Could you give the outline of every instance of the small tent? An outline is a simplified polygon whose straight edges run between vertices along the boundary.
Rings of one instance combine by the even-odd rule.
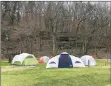
[[[80,67],[85,67],[84,63],[81,61],[81,59],[72,55],[70,55],[66,52],[65,52],[61,53],[61,54],[54,57],[49,60],[46,66],[46,68],[67,68]]]
[[[37,61],[34,55],[26,53],[22,53],[22,54],[17,55],[13,58],[12,63],[14,65],[37,65],[38,62]]]
[[[95,66],[96,65],[96,61],[95,60],[92,56],[88,55],[85,55],[81,57],[82,62],[83,60],[84,65],[89,66],[87,65],[91,66]]]
[[[108,62],[111,62],[111,56],[108,56],[108,60],[107,58]]]
[[[41,63],[47,63],[48,62],[50,58],[46,56],[44,56],[40,58],[39,61]]]
[[[41,59],[39,59],[39,63],[43,63],[45,62]]]

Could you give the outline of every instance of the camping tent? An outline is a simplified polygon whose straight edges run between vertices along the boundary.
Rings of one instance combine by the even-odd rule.
[[[108,57],[108,62],[111,62],[111,56]]]
[[[47,63],[49,61],[49,57],[45,56],[44,56],[40,58],[39,61],[41,63]]]
[[[89,66],[95,66],[96,65],[96,61],[95,60],[92,56],[88,55],[85,55],[81,57],[82,62],[83,60],[84,65],[88,65],[89,63]]]
[[[72,55],[70,55],[66,52],[65,52],[61,53],[61,54],[54,57],[49,60],[46,66],[46,68],[66,68],[79,67],[85,67],[84,63],[81,61],[81,59]]]
[[[34,55],[26,53],[22,53],[22,54],[17,55],[13,58],[12,63],[14,65],[37,65],[38,62],[37,61]]]
[[[45,62],[41,59],[39,59],[39,63],[43,63]]]

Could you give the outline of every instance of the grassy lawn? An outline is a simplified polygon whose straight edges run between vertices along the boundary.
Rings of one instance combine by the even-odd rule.
[[[96,66],[110,66],[110,62],[106,62],[108,61],[105,59],[98,59],[96,60],[97,64]]]
[[[110,83],[110,72],[109,68],[101,68],[103,67],[98,68],[94,67],[78,68],[69,68],[53,69],[47,69],[45,68],[45,64],[38,64],[38,66],[34,67],[26,67],[22,66],[24,67],[16,66],[18,67],[14,66],[7,66],[9,67],[4,66],[3,69],[6,68],[7,70],[7,71],[2,71],[1,80],[1,82],[2,86],[111,86],[109,85]],[[100,64],[98,65],[102,64],[103,61],[96,61]],[[7,69],[12,69],[10,70]],[[109,65],[108,63],[107,65]]]
[[[0,65],[3,66],[10,66],[12,64],[7,62],[8,61],[2,61],[4,62],[0,62]]]

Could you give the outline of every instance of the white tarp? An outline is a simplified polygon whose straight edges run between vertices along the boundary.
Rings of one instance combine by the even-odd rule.
[[[54,57],[49,60],[46,66],[46,68],[58,68],[59,59],[60,55],[58,55]],[[70,56],[72,61],[73,67],[85,67],[85,66],[81,59],[72,55],[68,55]],[[80,63],[75,63],[78,62]],[[63,54],[62,52],[61,54]]]
[[[15,61],[17,61],[21,62],[21,65],[22,63],[27,56],[31,56],[35,59],[36,59],[34,55],[33,54],[23,53],[15,56],[14,57],[12,61],[12,65]]]
[[[95,66],[96,65],[96,61],[95,60],[92,56],[88,55],[85,55],[81,57],[81,59],[85,65],[88,65],[88,60],[89,62],[90,67],[91,66]]]

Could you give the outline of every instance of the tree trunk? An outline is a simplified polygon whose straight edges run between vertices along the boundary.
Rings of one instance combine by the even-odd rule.
[[[85,39],[83,46],[83,54],[86,54],[87,52],[87,44]]]
[[[40,34],[39,41],[40,45],[39,46],[39,50],[42,51],[42,41],[41,36]]]
[[[12,61],[12,56],[9,56],[9,63],[13,62]]]
[[[32,53],[32,48],[33,50],[32,46],[32,42],[30,42],[31,46],[30,44],[31,48],[30,49],[30,53]]]
[[[89,46],[87,44],[86,47],[84,54],[88,55],[86,54],[88,54],[88,50]]]
[[[55,28],[54,26],[53,33],[52,39],[53,43],[53,55],[55,55],[56,43],[55,32]]]

